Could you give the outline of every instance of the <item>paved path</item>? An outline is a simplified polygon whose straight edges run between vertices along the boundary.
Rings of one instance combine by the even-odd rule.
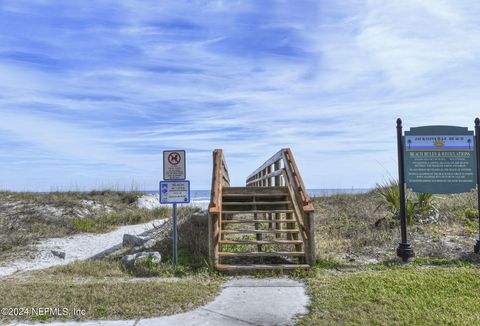
[[[293,325],[298,318],[308,312],[307,307],[309,301],[302,283],[287,278],[265,279],[237,278],[227,282],[219,296],[212,302],[193,311],[171,316],[128,321],[96,321],[79,323],[75,322],[63,323],[52,323],[46,325],[53,326],[100,326],[162,326],[171,325],[180,326],[184,325],[235,326],[258,325]],[[29,325],[27,324],[10,324],[14,325]]]

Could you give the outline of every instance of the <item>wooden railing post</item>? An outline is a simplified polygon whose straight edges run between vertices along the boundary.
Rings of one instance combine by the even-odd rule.
[[[308,235],[308,243],[306,253],[307,264],[312,265],[316,262],[315,245],[315,240],[314,219],[314,214],[313,212],[310,212],[306,213],[306,227]]]
[[[281,186],[281,175],[278,175],[274,177],[274,185],[277,187]],[[274,171],[279,171],[281,168],[281,162],[280,160],[276,160],[274,164]]]
[[[212,179],[211,198],[209,206],[209,218],[208,222],[209,238],[209,259],[215,268],[218,264],[219,258],[218,254],[219,250],[219,241],[222,236],[221,228],[222,218],[222,205],[223,187],[228,187],[230,183],[229,175],[227,166],[223,156],[223,152],[220,148],[213,151],[213,166]]]

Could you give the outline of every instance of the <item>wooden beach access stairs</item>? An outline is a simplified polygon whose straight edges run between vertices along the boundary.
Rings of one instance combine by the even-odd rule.
[[[247,177],[245,187],[231,187],[229,173],[222,149],[216,149],[213,153],[213,169],[211,197],[209,208],[209,253],[213,266],[218,270],[232,272],[250,272],[260,270],[294,270],[300,268],[309,268],[315,261],[314,216],[314,210],[290,148],[283,148]]]

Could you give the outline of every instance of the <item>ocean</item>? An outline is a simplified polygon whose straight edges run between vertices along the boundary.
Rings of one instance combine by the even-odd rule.
[[[360,188],[345,188],[343,189],[309,189],[307,190],[310,196],[312,197],[329,196],[337,194],[357,194],[366,193],[372,189]],[[190,205],[200,207],[205,210],[209,206],[211,192],[208,190],[191,190],[191,200]],[[151,195],[158,195],[158,191],[142,191],[146,194]]]

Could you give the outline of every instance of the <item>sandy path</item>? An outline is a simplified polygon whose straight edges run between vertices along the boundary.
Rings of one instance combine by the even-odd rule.
[[[7,276],[20,271],[35,270],[57,265],[61,265],[69,263],[75,260],[84,260],[92,257],[104,252],[108,252],[121,247],[124,233],[139,235],[155,227],[160,226],[166,222],[166,218],[161,220],[156,220],[143,224],[123,226],[109,233],[99,234],[80,234],[68,237],[60,238],[52,238],[43,240],[37,245],[38,251],[36,257],[31,260],[21,259],[6,263],[5,266],[0,266],[0,277]],[[66,253],[65,259],[58,258],[51,253],[51,250],[62,251]]]

